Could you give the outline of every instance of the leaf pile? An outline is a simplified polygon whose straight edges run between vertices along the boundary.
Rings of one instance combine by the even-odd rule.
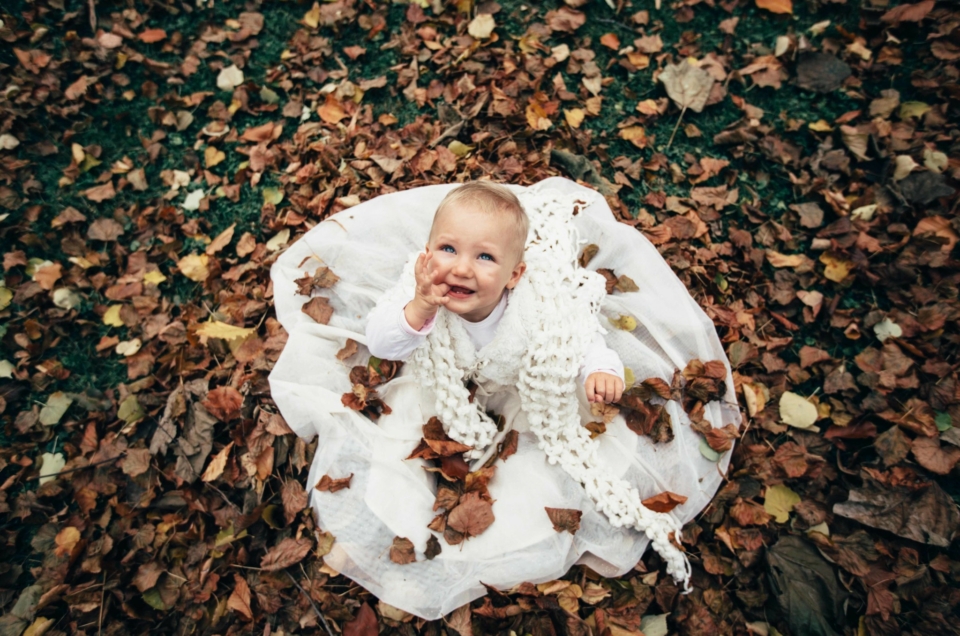
[[[0,342],[0,508],[5,558],[0,565],[0,630],[4,633],[297,633],[323,628],[321,616],[347,634],[405,633],[630,634],[956,634],[960,556],[957,551],[960,443],[957,221],[960,12],[948,2],[750,0],[662,3],[551,0],[545,3],[345,0],[312,3],[13,0],[0,8]],[[694,593],[682,596],[652,552],[623,578],[607,578],[579,565],[560,580],[496,591],[436,622],[422,622],[375,599],[322,562],[335,538],[315,527],[304,484],[315,447],[295,437],[274,406],[266,379],[287,339],[273,312],[269,268],[278,253],[321,220],[382,193],[421,185],[482,178],[529,185],[555,173],[579,178],[603,193],[626,230],[645,234],[713,320],[735,370],[734,388],[748,414],[723,487],[681,538],[694,566]],[[371,414],[384,412],[372,392],[394,373],[375,363],[356,369],[350,403]],[[300,286],[318,323],[332,316],[322,292],[336,277],[310,262]],[[706,364],[683,375],[700,393],[669,394],[692,413],[719,389]],[[669,444],[659,416],[650,411],[633,423]],[[632,293],[631,282],[610,272],[611,292]],[[700,447],[714,451],[733,439],[722,432]],[[619,316],[615,327],[636,330],[635,317]]]

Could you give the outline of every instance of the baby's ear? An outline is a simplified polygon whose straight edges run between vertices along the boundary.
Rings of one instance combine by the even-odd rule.
[[[511,276],[506,286],[509,289],[513,289],[517,284],[525,271],[526,267],[526,262],[520,261],[515,267],[511,274]]]

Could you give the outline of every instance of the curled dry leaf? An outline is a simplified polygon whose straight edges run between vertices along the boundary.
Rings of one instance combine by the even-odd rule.
[[[641,502],[643,506],[659,513],[667,513],[671,511],[678,505],[684,504],[687,500],[686,496],[676,494],[668,491],[665,491],[657,495],[645,499]]]
[[[332,478],[328,475],[323,475],[315,486],[316,491],[333,493],[346,488],[349,488],[353,476],[353,472],[350,475],[344,478],[340,478],[336,479]]]

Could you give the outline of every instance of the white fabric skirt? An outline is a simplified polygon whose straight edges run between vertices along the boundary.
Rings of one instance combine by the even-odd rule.
[[[374,422],[341,404],[341,396],[352,389],[347,375],[353,366],[367,363],[364,333],[367,316],[380,296],[398,280],[409,253],[423,248],[437,205],[455,184],[424,187],[383,195],[330,217],[304,235],[278,259],[271,271],[277,316],[290,337],[270,377],[273,398],[290,427],[305,440],[320,436],[306,486],[320,527],[337,538],[325,562],[387,603],[426,619],[435,619],[486,593],[483,583],[503,590],[525,581],[537,583],[561,577],[575,563],[585,563],[603,576],[618,576],[632,569],[650,541],[640,532],[611,526],[578,484],[557,466],[549,465],[527,425],[515,389],[480,398],[520,433],[517,454],[499,462],[489,486],[496,521],[482,534],[453,547],[439,537],[442,552],[431,561],[423,556],[434,513],[435,478],[422,460],[405,460],[422,437],[422,426],[434,414],[432,400],[424,400],[412,371],[405,370],[378,391],[393,411]],[[598,197],[574,219],[583,241],[600,246],[589,268],[609,268],[634,280],[640,291],[608,295],[601,312],[605,317],[634,316],[639,326],[632,332],[609,328],[605,340],[639,381],[655,376],[670,382],[675,369],[683,369],[691,359],[727,361],[713,325],[649,241],[635,229],[617,222],[603,199]],[[600,460],[613,473],[631,482],[645,499],[667,490],[689,498],[670,513],[686,524],[711,501],[729,461],[729,451],[716,464],[699,453],[700,438],[677,402],[666,403],[676,438],[660,445],[629,430],[618,415],[600,438]],[[335,312],[328,325],[318,325],[300,310],[308,298],[297,294],[295,280],[327,265],[341,280],[324,292]],[[709,403],[704,416],[716,427],[741,423],[729,370],[725,401]],[[578,509],[584,513],[577,534],[555,532],[544,507]],[[418,559],[401,566],[389,560],[390,546],[396,536],[412,540]],[[351,488],[332,493],[312,489],[324,474],[336,479],[352,475]],[[575,194],[592,192],[568,179],[552,178],[538,184]],[[335,357],[349,337],[361,344],[356,354],[343,362]],[[580,389],[584,422],[594,421]]]

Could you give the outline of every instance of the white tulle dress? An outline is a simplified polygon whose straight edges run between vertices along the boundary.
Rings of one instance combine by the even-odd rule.
[[[517,453],[500,462],[489,485],[496,520],[485,532],[453,547],[440,540],[442,552],[430,561],[424,557],[436,492],[435,476],[425,471],[423,459],[405,460],[422,437],[422,426],[436,412],[408,365],[378,392],[393,411],[375,422],[344,406],[340,397],[351,390],[349,370],[370,357],[363,343],[367,316],[382,295],[396,284],[410,253],[423,248],[437,204],[456,184],[423,187],[377,197],[325,220],[295,243],[278,259],[271,272],[277,316],[290,337],[270,379],[273,397],[290,427],[304,439],[320,438],[306,485],[321,528],[337,537],[326,563],[391,605],[426,619],[435,619],[486,593],[485,584],[504,590],[525,581],[537,583],[561,577],[573,564],[584,563],[605,576],[619,576],[635,566],[650,540],[635,530],[613,527],[578,484],[559,466],[549,464],[528,427],[515,389],[481,396],[487,409],[502,415],[520,434]],[[632,332],[610,328],[604,338],[639,382],[652,376],[668,381],[690,361],[727,360],[713,326],[650,242],[635,229],[617,222],[603,199],[584,187],[559,177],[533,185],[586,196],[591,203],[573,221],[584,243],[600,246],[588,268],[607,268],[633,279],[640,291],[607,295],[600,314],[607,317],[634,316],[639,326]],[[675,436],[671,442],[657,444],[632,432],[618,415],[599,438],[599,459],[610,472],[637,488],[644,499],[670,490],[689,499],[670,513],[682,524],[692,519],[711,501],[729,461],[729,451],[716,463],[699,452],[700,439],[677,401],[666,402]],[[327,325],[318,324],[300,310],[308,298],[298,294],[295,280],[314,272],[320,264],[329,267],[341,280],[324,292],[335,312]],[[729,370],[725,397],[706,406],[705,417],[715,427],[741,423]],[[543,508],[581,509],[581,528],[574,534],[556,531]],[[388,556],[395,536],[413,541],[417,562],[399,565]],[[312,488],[325,474],[335,479],[353,474],[349,489],[319,492]],[[343,362],[336,357],[349,338],[361,343],[356,354]],[[584,422],[594,421],[584,401]]]

